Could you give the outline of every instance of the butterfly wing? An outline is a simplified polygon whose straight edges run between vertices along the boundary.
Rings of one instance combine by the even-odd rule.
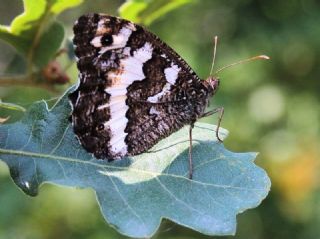
[[[77,90],[69,96],[73,108],[72,119],[74,130],[84,148],[99,158],[115,159],[128,155],[134,155],[144,152],[160,140],[185,125],[193,123],[203,112],[208,101],[209,90],[180,56],[154,35],[140,26],[126,20],[106,15],[96,14],[89,14],[79,18],[74,27],[74,41],[80,82]]]

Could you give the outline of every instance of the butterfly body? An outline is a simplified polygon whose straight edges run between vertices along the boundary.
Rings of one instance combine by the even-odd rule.
[[[218,79],[211,77],[204,81],[200,79],[180,56],[153,34],[138,25],[126,20],[102,14],[89,14],[79,18],[74,27],[75,38],[74,36],[75,51],[77,58],[77,66],[79,70],[79,87],[69,96],[72,106],[72,122],[74,131],[83,147],[98,158],[111,160],[145,152],[159,141],[186,125],[192,125],[196,120],[204,115],[210,97],[216,92],[219,83]]]

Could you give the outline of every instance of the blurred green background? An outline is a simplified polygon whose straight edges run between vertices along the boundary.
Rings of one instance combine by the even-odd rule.
[[[256,163],[266,169],[272,181],[272,188],[269,195],[258,208],[250,210],[238,216],[238,228],[235,238],[247,239],[320,238],[319,144],[320,134],[320,2],[316,0],[293,0],[285,1],[241,0],[237,1],[199,0],[172,11],[153,22],[148,28],[178,52],[203,79],[208,76],[212,58],[213,36],[218,35],[219,39],[215,69],[244,58],[261,54],[265,54],[271,57],[271,61],[257,61],[230,68],[220,73],[221,85],[219,90],[212,100],[210,107],[224,106],[225,110],[222,126],[231,132],[224,143],[228,149],[239,152],[250,151],[260,152]],[[0,162],[0,238],[88,238],[92,239],[109,238],[124,238],[106,224],[101,215],[92,190],[85,190],[48,185],[42,187],[39,196],[31,198],[22,193],[11,180],[6,165]],[[15,103],[27,108],[35,100],[46,99],[52,102],[68,87],[77,81],[77,73],[74,63],[66,71],[72,82],[55,88],[55,92],[31,87],[2,86],[0,76],[0,99],[6,102]],[[72,38],[72,24],[81,14],[89,12],[101,12],[117,15],[117,10],[124,1],[108,0],[91,0],[61,14],[57,19],[64,24],[67,38]],[[174,224],[165,220],[154,238],[211,238]],[[1,0],[0,9],[0,23],[9,25],[13,18],[24,10],[20,0]],[[0,75],[4,75],[15,54],[15,49],[0,41]],[[18,113],[0,109],[0,117],[10,116],[12,122],[22,116]],[[210,117],[202,121],[217,123],[216,117]],[[67,60],[61,57],[61,64],[68,65]]]

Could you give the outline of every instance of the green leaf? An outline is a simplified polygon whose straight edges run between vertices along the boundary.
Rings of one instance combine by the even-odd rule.
[[[47,183],[94,189],[103,215],[108,223],[112,224],[120,233],[133,237],[149,237],[155,233],[159,226],[162,218],[167,218],[179,224],[209,235],[229,235],[235,233],[236,225],[236,215],[246,209],[255,207],[266,197],[270,187],[270,181],[265,171],[258,167],[253,162],[257,153],[234,153],[226,150],[222,144],[216,141],[214,130],[216,126],[200,123],[196,124],[193,133],[193,148],[194,176],[193,180],[188,179],[188,127],[184,128],[161,141],[146,153],[137,156],[111,162],[95,159],[83,149],[76,139],[71,126],[67,119],[71,110],[66,94],[49,111],[45,102],[38,102],[32,105],[21,121],[12,124],[0,125],[0,157],[9,167],[11,176],[16,184],[26,193],[33,196],[37,195],[40,184]],[[226,136],[226,131],[222,130],[221,138]]]
[[[150,25],[153,21],[171,11],[189,3],[194,2],[194,0],[127,0],[119,9],[119,13],[121,17],[132,21],[136,23],[140,23],[146,25]]]
[[[72,8],[79,5],[84,1],[82,0],[47,0],[51,5],[51,12],[56,15],[60,14],[60,13],[69,8]]]
[[[55,55],[58,49],[59,49],[64,37],[64,30],[63,26],[59,23],[58,22],[54,22],[42,35],[38,45],[37,49],[34,54],[34,64],[41,68],[47,65],[48,61]]]
[[[24,0],[24,12],[13,20],[10,26],[6,26],[0,25],[0,38],[15,47],[17,51],[27,58],[29,62],[34,63],[36,66],[41,67],[46,64],[47,64],[50,59],[59,48],[64,36],[64,32],[62,26],[54,20],[55,16],[68,8],[76,6],[80,4],[83,0],[70,0],[72,1],[64,0]]]

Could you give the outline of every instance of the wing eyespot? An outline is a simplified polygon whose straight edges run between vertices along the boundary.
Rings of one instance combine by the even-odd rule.
[[[98,132],[99,131],[103,131],[104,129],[104,124],[99,124],[97,127]]]
[[[101,38],[101,45],[106,46],[108,46],[112,44],[113,43],[113,39],[112,35],[108,34],[104,34]]]

